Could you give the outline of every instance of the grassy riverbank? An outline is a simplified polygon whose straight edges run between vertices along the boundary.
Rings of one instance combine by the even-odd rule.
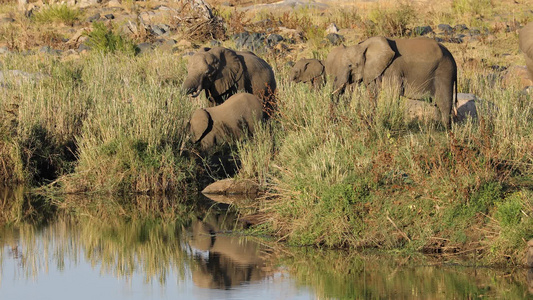
[[[337,247],[370,247],[388,250],[458,253],[477,255],[489,262],[520,264],[527,240],[533,237],[533,102],[516,84],[504,85],[490,65],[508,65],[521,60],[516,33],[493,29],[495,34],[473,45],[447,44],[459,64],[459,92],[472,92],[484,100],[478,103],[478,119],[456,124],[448,132],[432,122],[408,122],[403,114],[402,101],[397,101],[393,91],[382,92],[376,112],[370,110],[364,89],[332,103],[330,86],[318,91],[289,82],[287,61],[305,54],[324,59],[331,47],[318,40],[330,20],[319,19],[318,15],[292,20],[304,28],[308,36],[305,51],[288,55],[274,51],[261,55],[275,68],[278,85],[279,111],[252,139],[238,144],[230,150],[239,168],[238,178],[255,180],[265,188],[266,196],[254,203],[264,222],[254,229],[277,235],[292,244]],[[195,108],[205,105],[204,100],[187,98],[180,93],[180,86],[186,74],[185,62],[181,55],[157,51],[137,56],[128,47],[105,54],[92,51],[74,60],[40,53],[30,55],[12,53],[5,55],[0,70],[22,70],[43,75],[37,80],[12,80],[0,89],[0,182],[6,184],[22,183],[46,193],[165,194],[191,194],[202,188],[204,183],[223,177],[224,172],[214,171],[212,162],[201,159],[193,149],[184,146],[186,121]],[[359,21],[374,20],[374,28],[366,23],[363,34],[404,34],[402,27],[414,27],[412,20],[397,19],[395,9],[367,15],[358,15]],[[148,214],[159,204],[138,202],[140,210]],[[55,208],[75,207],[75,201],[53,202]],[[348,26],[342,13],[334,18],[340,26]],[[453,16],[436,14],[430,24]],[[303,25],[322,22],[318,28]],[[169,216],[171,209],[159,213]],[[223,44],[233,48],[231,40]],[[382,28],[375,24],[392,24]]]

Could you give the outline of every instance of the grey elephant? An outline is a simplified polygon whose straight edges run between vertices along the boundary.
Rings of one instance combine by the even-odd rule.
[[[533,81],[533,21],[519,30],[519,46],[522,52],[524,53],[528,72],[529,79]]]
[[[456,63],[451,53],[444,46],[429,38],[401,39],[393,40],[382,37],[372,37],[356,45],[347,47],[343,45],[332,50],[326,61],[326,72],[333,80],[334,93],[342,93],[347,86],[363,82],[368,88],[372,101],[376,100],[378,92],[384,82],[392,84],[400,90],[400,95],[413,99],[423,99],[429,96],[438,109],[442,123],[448,128],[451,124],[452,110],[455,106],[455,102],[457,91],[457,68]]]
[[[263,109],[261,100],[257,96],[247,93],[239,93],[232,96],[219,106],[198,109],[193,113],[189,122],[190,130],[194,144],[200,144],[202,149],[206,150],[218,144],[229,141],[234,138],[239,138],[245,134],[249,134],[253,135],[255,125],[262,120],[263,114]]]
[[[291,80],[297,83],[301,82],[310,84],[312,87],[316,88],[324,85],[325,81],[325,75],[326,75],[324,63],[323,61],[316,59],[300,59],[296,63],[291,70],[290,77]]]
[[[212,48],[204,48],[199,51],[189,58],[187,69],[188,73],[187,77],[184,81],[182,88],[186,93],[196,98],[203,90],[209,102],[209,106],[213,106],[221,104],[228,98],[239,91],[243,91],[257,95],[259,97],[267,103],[273,101],[276,88],[276,83],[273,71],[269,64],[251,52],[236,51],[222,47],[216,47]]]

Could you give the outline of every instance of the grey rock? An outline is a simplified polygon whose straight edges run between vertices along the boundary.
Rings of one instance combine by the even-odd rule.
[[[439,30],[446,34],[452,34],[453,32],[453,28],[448,24],[439,24],[438,27]]]
[[[43,46],[39,49],[39,53],[43,53],[51,55],[59,55],[63,51],[54,49],[52,47],[45,45],[47,46]]]
[[[331,33],[327,35],[326,38],[332,45],[339,45],[344,42],[344,37],[341,35],[335,33]]]
[[[141,43],[137,45],[138,51],[139,49],[139,54],[143,54],[152,51],[154,47],[153,46],[152,44],[148,43]]]
[[[217,47],[221,45],[221,42],[217,40],[211,40],[210,42],[210,46],[213,47]]]
[[[236,34],[233,37],[237,48],[244,48],[253,51],[260,51],[264,50],[264,46],[265,34],[263,33],[253,33],[244,32]]]
[[[102,2],[100,1],[102,0],[80,0],[78,4],[78,5],[80,8],[84,8],[92,6],[95,6]]]
[[[79,52],[88,51],[92,50],[90,49],[92,48],[84,43],[80,43],[77,50]]]
[[[277,34],[270,34],[266,39],[267,44],[271,47],[277,45],[278,43],[283,41],[284,39],[281,35]]]
[[[87,18],[87,22],[93,22],[99,20],[101,16],[100,13],[97,13]]]
[[[114,14],[106,14],[104,17],[109,20],[114,19],[115,19],[115,18]]]
[[[454,26],[454,31],[457,32],[463,32],[469,29],[468,28],[465,24],[457,24],[459,25]]]
[[[418,26],[413,29],[413,31],[414,35],[418,35],[421,36],[429,34],[433,32],[432,28],[429,26]]]
[[[242,180],[238,181],[231,178],[221,180],[217,181],[207,186],[202,192],[202,193],[207,195],[212,194],[239,194],[254,195],[259,192],[259,187],[256,182],[250,181],[246,181]]]
[[[4,47],[0,47],[0,54],[6,54],[10,53],[10,51],[8,47],[6,46],[2,46]]]
[[[151,25],[151,31],[154,35],[159,36],[161,36],[167,33],[166,32],[164,29],[157,25]]]
[[[165,40],[164,42],[159,45],[158,49],[162,51],[168,52],[172,52],[174,48],[174,47],[177,43],[177,41],[172,39],[168,39],[170,40]]]

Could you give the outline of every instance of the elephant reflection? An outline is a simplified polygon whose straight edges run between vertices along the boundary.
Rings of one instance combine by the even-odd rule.
[[[193,248],[197,250],[195,257],[197,263],[192,273],[192,278],[195,285],[202,288],[221,289],[227,289],[245,282],[249,282],[258,281],[268,275],[265,269],[265,261],[261,256],[259,244],[242,237],[216,234],[219,229],[214,225],[197,220],[192,224],[192,235],[189,245]],[[208,252],[205,256],[200,252]]]

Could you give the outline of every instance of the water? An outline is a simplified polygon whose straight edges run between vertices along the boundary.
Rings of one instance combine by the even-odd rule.
[[[0,299],[282,299],[452,299],[488,297],[507,299],[533,299],[533,271],[522,269],[507,270],[464,266],[469,263],[452,264],[442,258],[436,259],[425,257],[402,257],[389,254],[360,254],[344,251],[329,251],[311,248],[294,248],[283,246],[271,240],[244,236],[233,230],[240,229],[234,214],[209,208],[200,214],[190,213],[181,218],[163,221],[125,218],[96,219],[93,215],[75,218],[57,216],[48,225],[23,222],[16,226],[5,226],[0,229]]]

